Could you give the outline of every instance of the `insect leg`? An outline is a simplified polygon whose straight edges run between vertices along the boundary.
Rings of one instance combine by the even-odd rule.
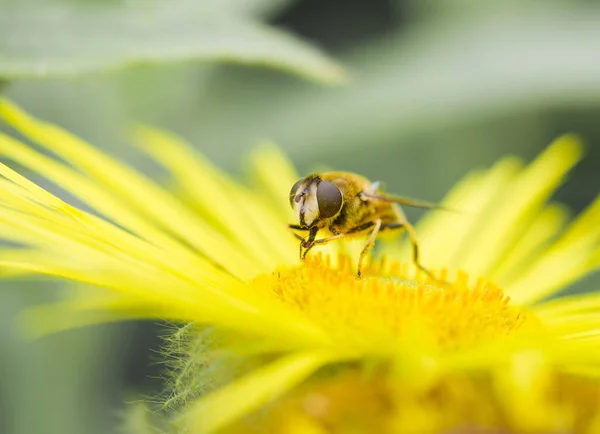
[[[359,257],[358,266],[357,277],[360,278],[361,276],[361,271],[362,265],[364,258],[369,251],[372,247],[374,243],[376,237],[382,225],[381,219],[377,219],[374,223],[373,229]]]
[[[405,229],[405,223],[390,223],[388,224],[382,224],[381,229],[381,230],[390,229]]]
[[[292,231],[291,231],[295,238],[301,241],[305,241],[305,239],[300,235]]]
[[[331,237],[314,240],[306,249],[303,254],[302,259],[304,259],[309,250],[313,247],[318,244],[325,244],[331,241],[333,241],[344,237],[344,234],[338,234]]]
[[[288,226],[290,229],[304,231],[309,231],[309,228],[303,227],[299,225],[293,224],[288,224]]]
[[[319,229],[316,227],[312,227],[307,238],[305,239],[296,234],[299,239],[301,239],[300,246],[300,260],[304,260],[308,252],[313,246],[315,242],[315,238],[317,233]],[[303,248],[305,249],[303,253]]]
[[[345,236],[343,235],[345,234],[338,234],[336,235],[328,238],[324,238],[320,239],[314,241],[313,245],[318,244],[325,244],[331,241],[339,239]]]
[[[300,241],[299,250],[299,258],[303,260],[303,244],[307,241],[300,235],[293,231],[295,230],[301,230],[305,231],[309,230],[309,229],[301,227],[298,225],[293,224],[289,224],[288,227],[293,236]]]
[[[387,202],[391,203],[395,203],[412,207],[428,209],[436,209],[448,211],[453,212],[457,212],[456,210],[448,208],[439,204],[423,201],[413,199],[395,195],[391,195],[387,194],[383,195],[379,195],[370,190],[367,190],[360,192],[361,200],[373,200]]]
[[[375,223],[373,222],[369,222],[362,225],[356,227],[348,231],[348,234],[354,234],[362,232],[373,227]]]
[[[413,226],[410,223],[406,222],[404,224],[408,233],[411,242],[413,253],[413,261],[416,266],[434,280],[438,280],[431,274],[432,273],[419,263],[419,249],[417,237],[416,232]]]

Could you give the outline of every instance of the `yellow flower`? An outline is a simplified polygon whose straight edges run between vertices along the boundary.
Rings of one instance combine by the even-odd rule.
[[[164,404],[172,432],[276,432],[289,433],[366,432],[473,432],[477,428],[495,428],[511,432],[597,432],[600,428],[600,294],[547,298],[600,266],[600,198],[567,226],[567,209],[546,201],[581,155],[580,143],[571,135],[560,138],[526,168],[515,158],[503,159],[491,169],[470,174],[449,193],[444,203],[462,213],[431,212],[417,226],[424,262],[440,279],[435,281],[414,268],[406,243],[382,244],[382,259],[371,259],[361,280],[354,279],[358,243],[336,243],[313,250],[305,263],[298,262],[298,245],[285,226],[294,220],[286,196],[297,175],[277,149],[268,146],[252,155],[253,187],[236,183],[175,137],[147,127],[135,127],[137,147],[168,169],[168,190],[56,126],[37,121],[7,101],[0,101],[0,117],[42,149],[36,150],[4,134],[0,135],[0,155],[34,172],[83,204],[75,208],[2,164],[0,168],[0,236],[16,245],[0,251],[0,266],[5,275],[34,272],[79,282],[69,299],[28,311],[24,318],[30,332],[39,333],[104,322],[144,318],[189,323],[171,335],[168,351],[173,365],[171,391]]]

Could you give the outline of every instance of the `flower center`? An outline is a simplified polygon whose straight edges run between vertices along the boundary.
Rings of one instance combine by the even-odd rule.
[[[263,275],[256,278],[253,283],[262,289],[266,288],[288,305],[300,311],[345,344],[367,345],[382,342],[389,348],[390,343],[402,339],[416,339],[419,343],[445,349],[458,349],[507,336],[524,329],[537,328],[539,323],[533,315],[518,307],[509,304],[509,298],[493,284],[480,280],[470,285],[467,274],[460,274],[454,282],[446,283],[443,271],[439,272],[440,280],[435,280],[420,272],[410,272],[409,268],[397,263],[386,265],[384,261],[373,263],[364,268],[363,279],[355,278],[355,263],[348,256],[340,256],[335,267],[331,267],[330,258],[315,255],[298,266],[278,269],[270,275]]]

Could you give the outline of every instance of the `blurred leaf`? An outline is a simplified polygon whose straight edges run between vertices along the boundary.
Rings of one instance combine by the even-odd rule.
[[[321,156],[325,149],[330,154],[395,143],[397,147],[408,137],[418,132],[440,130],[469,121],[489,119],[509,113],[531,113],[540,108],[560,104],[600,102],[600,58],[597,46],[600,39],[600,8],[593,6],[565,9],[551,7],[487,16],[477,20],[453,21],[444,25],[425,25],[369,43],[346,57],[346,62],[353,70],[354,81],[349,87],[322,89],[303,85],[272,74],[252,74],[219,70],[197,95],[202,99],[181,120],[176,107],[163,105],[164,99],[146,106],[148,111],[156,110],[151,120],[172,127],[222,160],[239,151],[241,145],[249,146],[263,137],[273,138],[294,155]]]
[[[258,17],[271,16],[284,10],[289,5],[298,1],[299,0],[219,0],[219,7],[223,8],[227,8],[233,13]]]
[[[528,9],[544,8],[549,7],[560,7],[569,3],[577,3],[577,1],[559,0],[488,0],[484,2],[474,2],[470,0],[455,0],[448,2],[413,0],[393,0],[397,8],[403,7],[409,10],[412,17],[417,19],[436,20],[475,19],[480,18],[485,14],[495,14],[507,12],[513,13],[517,11],[527,12]]]
[[[139,63],[159,63],[201,60],[264,65],[288,71],[320,82],[339,82],[342,78],[342,71],[338,66],[315,48],[283,32],[252,21],[241,13],[265,11],[267,1],[252,3],[256,9],[242,8],[238,11],[233,6],[237,3],[231,0],[223,4],[182,0],[157,2],[146,1],[99,4],[71,4],[52,1],[39,3],[29,2],[4,4],[0,19],[0,76],[11,78],[43,78],[51,76],[73,76],[98,71],[112,70]]]

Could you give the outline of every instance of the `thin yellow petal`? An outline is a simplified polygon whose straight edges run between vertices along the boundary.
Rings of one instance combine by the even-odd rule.
[[[138,145],[159,163],[165,166],[195,202],[197,207],[218,227],[223,227],[230,238],[240,244],[240,248],[244,249],[248,255],[256,256],[266,268],[271,269],[280,264],[281,254],[284,250],[277,247],[282,243],[272,242],[281,239],[292,240],[282,222],[275,219],[270,212],[270,207],[248,207],[250,200],[244,201],[251,193],[247,190],[243,190],[232,182],[212,164],[179,139],[170,134],[143,126],[139,126],[134,130]],[[275,225],[267,226],[267,220]],[[271,232],[265,237],[265,231]],[[288,255],[290,250],[286,249]]]
[[[566,296],[554,299],[538,304],[532,306],[531,308],[536,314],[544,320],[563,317],[575,314],[599,311],[600,309],[600,294],[596,292],[586,294]]]
[[[541,260],[525,273],[515,282],[506,287],[506,293],[516,303],[523,305],[532,304],[578,280],[595,269],[594,264],[590,261],[591,249],[578,249],[574,246],[570,249],[562,249],[558,251],[552,251],[545,254]]]
[[[167,248],[179,258],[180,263],[195,262],[197,258],[192,259],[193,253],[189,249],[172,237],[168,236],[157,227],[131,209],[128,203],[119,199],[81,174],[57,161],[47,157],[35,151],[31,148],[7,136],[0,133],[0,153],[18,163],[36,172],[63,189],[67,190],[76,197],[121,226],[156,245]],[[62,211],[68,210],[69,206],[57,198],[5,166],[0,165],[0,174],[11,180],[22,189],[17,194],[47,207]],[[8,193],[8,188],[16,188],[3,183],[0,192]],[[18,206],[24,206],[23,200]]]
[[[172,242],[166,236],[160,239],[169,250],[167,254],[163,251],[97,217],[85,213],[65,203],[26,180],[7,167],[0,164],[0,173],[20,184],[13,184],[3,181],[0,191],[0,201],[14,210],[4,210],[4,219],[0,223],[0,232],[5,233],[8,239],[33,245],[42,244],[46,247],[54,246],[53,249],[76,250],[81,247],[86,251],[91,247],[127,261],[137,263],[143,269],[149,264],[153,264],[169,272],[193,281],[201,285],[207,282],[217,282],[224,288],[235,282],[228,276],[200,257]],[[59,169],[54,166],[48,166],[49,169]],[[2,230],[2,225],[10,225]],[[65,177],[65,182],[71,180]],[[17,210],[25,213],[12,211]]]
[[[283,221],[272,212],[266,213],[265,210],[273,211],[270,203],[257,195],[252,195],[240,190],[235,190],[231,192],[236,198],[237,202],[244,211],[245,217],[254,226],[259,242],[269,247],[272,252],[276,255],[278,265],[290,264],[298,263],[298,256],[297,251],[298,245],[298,241],[289,231],[287,225],[288,221]]]
[[[99,304],[97,310],[86,309],[80,310],[71,302],[64,302],[41,305],[29,308],[21,313],[18,323],[19,329],[26,338],[37,339],[47,335],[78,328],[109,323],[140,320],[169,320],[181,322],[189,320],[185,318],[172,318],[170,310],[164,311],[154,306],[145,307],[138,302],[124,310],[116,310],[114,305]]]
[[[573,136],[567,135],[558,139],[552,144],[530,165],[508,185],[504,185],[498,194],[492,197],[484,212],[478,216],[478,224],[471,230],[467,239],[463,240],[461,252],[455,257],[455,264],[475,275],[487,276],[525,230],[537,217],[542,206],[560,183],[569,169],[579,160],[582,154],[581,143]]]
[[[600,216],[600,194],[570,225],[561,238],[561,240],[558,246],[570,244],[583,240],[589,243],[593,243],[600,238]]]
[[[600,247],[600,226],[597,219],[600,208],[600,195],[591,206],[574,221],[575,230],[568,230],[536,261],[530,264],[527,270],[506,288],[512,299],[519,303],[528,304],[538,301],[599,268],[595,256]],[[583,229],[587,228],[587,234],[582,233]]]
[[[580,313],[551,318],[543,317],[544,325],[548,332],[567,340],[598,339],[600,336],[600,309],[596,309],[594,312]]]
[[[521,170],[522,164],[515,158],[510,157],[502,159],[487,172],[472,172],[459,182],[446,196],[442,202],[444,206],[458,211],[457,213],[442,211],[433,211],[426,214],[418,223],[416,227],[420,246],[421,262],[429,267],[444,267],[454,271],[463,266],[458,260],[461,251],[469,245],[471,235],[474,227],[478,225],[482,214],[506,184],[510,182]],[[409,261],[411,257],[411,247],[407,240],[396,248],[391,242],[384,246],[384,253],[400,258],[404,261]]]
[[[206,223],[165,190],[129,167],[111,158],[68,132],[53,125],[43,123],[33,118],[6,100],[0,100],[0,115],[11,125],[46,149],[72,164],[98,183],[131,204],[147,217],[152,219],[237,276],[244,278],[252,278],[261,267],[253,258],[243,254],[224,237],[216,232]]]
[[[170,278],[159,271],[149,268],[143,271],[135,267],[128,270],[121,262],[110,257],[97,256],[93,250],[82,255],[81,263],[75,263],[72,257],[62,257],[56,254],[45,254],[41,251],[24,251],[6,252],[4,257],[0,257],[0,268],[19,269],[49,275],[113,290],[134,297],[142,307],[150,305],[161,306],[165,313],[165,317],[178,318],[205,324],[216,324],[238,330],[244,333],[253,333],[282,343],[287,347],[302,347],[306,345],[324,345],[328,343],[328,337],[314,325],[282,304],[250,292],[246,286],[244,290],[231,287],[229,292],[222,291],[214,287],[189,284],[175,278]]]
[[[269,142],[264,142],[261,146],[251,153],[249,159],[249,165],[252,177],[261,191],[266,191],[266,196],[270,201],[271,205],[278,213],[279,217],[285,221],[293,222],[294,216],[287,199],[291,188],[295,182],[299,179],[299,176],[290,162],[278,147]]]
[[[522,427],[524,432],[549,432],[555,430],[562,431],[562,427],[556,427],[556,413],[561,411],[565,412],[564,419],[565,428],[571,425],[564,407],[557,406],[549,399],[553,386],[554,375],[544,354],[540,351],[530,350],[519,352],[513,355],[509,364],[496,372],[494,378],[494,384],[502,407],[513,424]],[[551,421],[547,413],[551,409],[555,414]]]
[[[587,365],[581,366],[577,365],[573,365],[564,369],[563,372],[574,375],[591,378],[596,380],[600,380],[600,365],[592,366]],[[596,423],[596,429],[592,428],[587,432],[591,434],[595,433],[600,431],[600,424]]]
[[[513,248],[505,255],[504,259],[488,277],[501,286],[508,286],[511,280],[520,275],[528,265],[537,258],[541,251],[561,230],[568,218],[569,212],[565,206],[558,204],[550,204],[541,211],[539,216],[534,221],[523,236],[519,239]]]
[[[309,416],[298,414],[287,415],[284,422],[285,426],[281,427],[279,432],[282,434],[328,434],[332,432]]]
[[[142,270],[155,266],[167,272],[201,284],[209,283],[218,283],[224,287],[231,283],[235,283],[234,279],[198,257],[180,255],[177,251],[171,252],[167,255],[161,250],[95,216],[86,213],[64,204],[60,208],[64,213],[52,211],[40,206],[33,202],[27,202],[24,196],[14,192],[6,184],[0,192],[0,197],[22,210],[25,209],[31,211],[24,213],[8,209],[2,210],[3,218],[0,222],[0,228],[4,228],[3,232],[8,232],[10,240],[23,241],[33,246],[40,245],[47,249],[66,252],[72,255],[75,262],[91,254],[89,249],[93,249],[100,253],[108,254],[113,260],[117,258],[127,263],[136,265]],[[77,250],[82,250],[81,256],[77,258]]]
[[[207,395],[194,402],[181,421],[193,433],[209,433],[217,431],[235,422],[241,418],[260,408],[284,393],[308,377],[325,364],[332,362],[336,357],[326,353],[298,353],[280,359],[241,378],[233,383]]]

